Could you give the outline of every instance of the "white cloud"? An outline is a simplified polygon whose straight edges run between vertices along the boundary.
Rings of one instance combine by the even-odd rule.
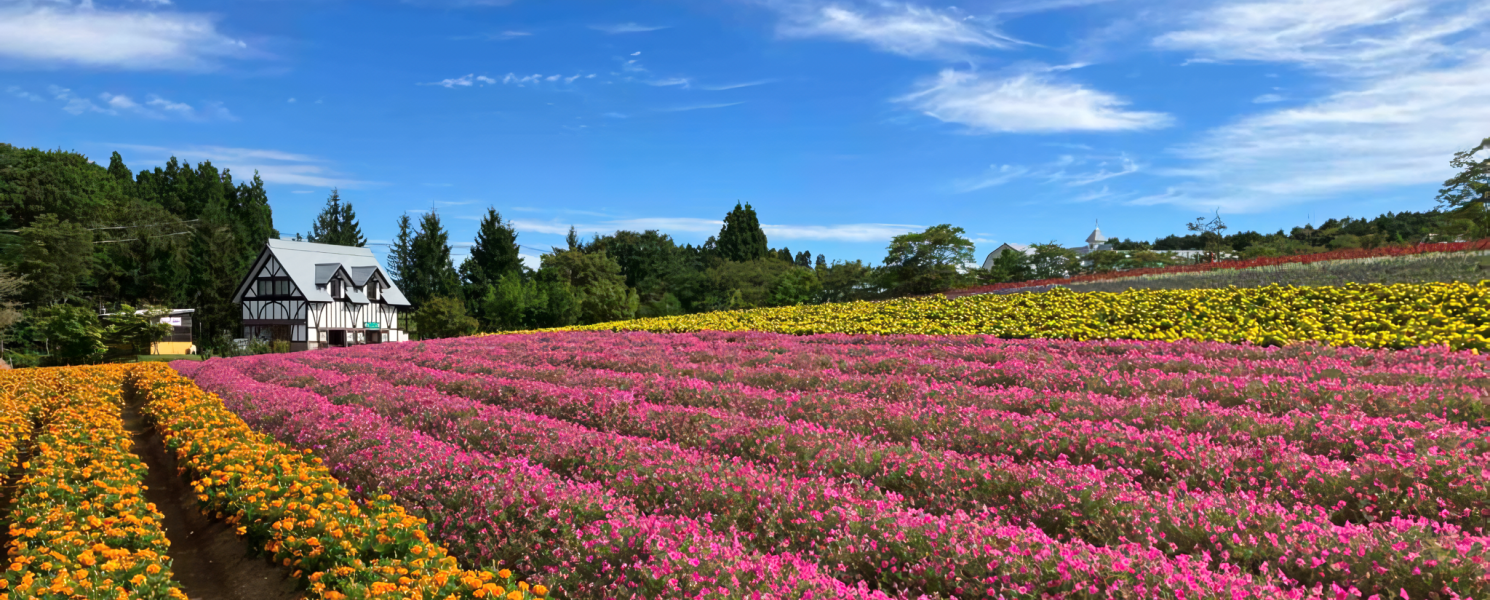
[[[1127,102],[1114,95],[1056,79],[1050,75],[1031,73],[1002,78],[986,78],[976,73],[946,69],[917,91],[898,99],[941,121],[964,125],[974,130],[986,132],[1047,133],[1071,131],[1116,131],[1154,129],[1168,126],[1173,120],[1164,113],[1125,110]]]
[[[1138,172],[1140,168],[1137,162],[1125,155],[1110,157],[1086,155],[1081,156],[1065,155],[1049,164],[1038,167],[1014,165],[993,165],[983,174],[978,177],[956,181],[952,187],[955,192],[964,193],[1002,185],[1023,178],[1043,180],[1045,183],[1079,187]]]
[[[99,107],[90,100],[74,96],[70,89],[53,85],[47,88],[55,99],[64,103],[63,111],[76,115],[92,112],[107,114],[117,114],[116,111]]]
[[[1297,63],[1333,73],[1378,74],[1428,66],[1445,57],[1463,58],[1482,46],[1466,42],[1462,35],[1481,29],[1490,13],[1490,6],[1480,2],[1460,2],[1441,0],[1265,0],[1224,2],[1196,12],[1185,19],[1189,28],[1160,35],[1154,42],[1159,48],[1194,51],[1196,59],[1220,61],[1248,61]]]
[[[1292,64],[1318,72],[1329,91],[1310,101],[1294,100],[1296,105],[1246,117],[1206,132],[1198,140],[1173,148],[1174,153],[1191,163],[1168,170],[1179,182],[1164,192],[1132,201],[1139,204],[1173,204],[1246,213],[1366,191],[1380,194],[1401,186],[1432,186],[1453,175],[1447,163],[1454,152],[1475,145],[1490,127],[1490,44],[1485,33],[1490,22],[1490,4],[1441,0],[1318,0],[1314,2],[1234,1],[1216,5],[1187,17],[1187,28],[1155,39],[1159,47],[1193,51],[1198,58]]]
[[[879,1],[856,6],[815,1],[795,2],[779,1],[767,2],[783,13],[783,21],[778,28],[779,34],[790,37],[829,37],[866,43],[885,51],[912,57],[965,58],[968,49],[1008,48],[1023,43],[963,15],[955,9],[937,9],[904,2]]]
[[[296,98],[292,97],[287,100],[287,103],[293,104],[297,102]]]
[[[452,89],[456,87],[469,87],[473,85],[473,80],[474,74],[468,74],[468,75],[456,78],[448,78],[440,81],[421,85],[435,85],[444,87],[448,89]]]
[[[73,4],[69,1],[13,0],[0,5],[0,56],[30,65],[43,66],[73,65],[138,70],[203,70],[215,67],[221,58],[247,56],[251,54],[246,43],[220,33],[212,16],[196,13],[98,9],[88,0]]]
[[[853,224],[817,225],[761,224],[762,228],[770,239],[858,242],[872,242],[885,241],[904,233],[923,230],[924,226],[899,224],[857,223]],[[604,234],[619,230],[630,230],[634,231],[657,230],[664,233],[689,233],[701,236],[717,234],[723,224],[721,220],[693,218],[658,217],[609,220],[590,224],[572,224],[582,237],[596,232]],[[530,232],[558,235],[567,235],[571,224],[555,221],[542,221],[515,219],[511,223],[520,232]]]
[[[7,89],[7,93],[13,96],[35,102],[41,102],[45,99],[36,94],[26,91],[18,86],[9,86]]]
[[[723,103],[711,104],[693,105],[662,108],[656,110],[660,112],[681,112],[708,109],[713,109],[729,107],[744,104],[744,102],[735,102],[731,103]]]
[[[642,54],[642,52],[640,51],[636,51],[631,54],[631,56],[638,56]]]
[[[529,84],[554,83],[562,82],[565,83],[570,83],[582,78],[594,78],[593,73],[588,75],[577,73],[570,76],[564,76],[560,74],[542,75],[544,74],[535,74],[519,76],[513,73],[507,73],[500,81],[500,83],[516,85],[520,87],[524,87]],[[491,80],[492,83],[497,83],[497,80]]]
[[[719,91],[735,89],[756,86],[773,83],[777,80],[771,79],[765,79],[753,81],[730,84],[725,84],[709,86],[702,86],[702,89],[712,91]]]
[[[476,77],[476,81],[483,83],[490,84],[496,84],[498,80],[483,75]]]
[[[602,25],[593,25],[589,28],[611,34],[634,33],[639,33],[655,31],[668,28],[670,26],[664,26],[644,25],[632,22]]]
[[[344,178],[326,166],[324,161],[313,156],[268,149],[239,148],[216,146],[190,146],[174,148],[128,144],[109,144],[114,147],[120,147],[142,153],[146,162],[164,162],[169,156],[175,156],[184,161],[210,160],[219,168],[231,168],[236,178],[248,180],[256,170],[265,182],[305,186],[327,189],[332,187],[353,188],[363,188],[379,184],[375,182]]]
[[[1252,100],[1253,103],[1262,104],[1274,103],[1283,101],[1286,98],[1278,94],[1268,93],[1269,94],[1264,94],[1257,97]]]
[[[1490,128],[1490,58],[1489,52],[1466,65],[1448,69],[1416,71],[1376,79],[1334,93],[1306,105],[1245,118],[1206,133],[1199,141],[1176,148],[1176,154],[1199,162],[1181,173],[1195,181],[1175,186],[1175,192],[1145,201],[1219,207],[1236,212],[1257,211],[1344,193],[1410,185],[1439,184],[1453,174],[1447,162],[1454,152],[1474,146]]]
[[[953,185],[957,192],[964,193],[999,186],[1027,175],[1030,170],[1026,167],[1011,165],[992,165],[988,171],[981,177],[959,181]]]
[[[646,81],[646,83],[653,86],[662,87],[679,86],[685,88],[689,86],[690,80],[687,78],[675,77],[673,78],[669,78]]]

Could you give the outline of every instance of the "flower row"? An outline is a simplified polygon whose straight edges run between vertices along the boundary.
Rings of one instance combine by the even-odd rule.
[[[223,515],[251,545],[294,572],[318,598],[507,598],[511,600],[545,596],[547,589],[515,580],[509,571],[461,570],[443,547],[429,539],[423,519],[410,515],[386,496],[374,496],[360,503],[312,455],[266,439],[225,408],[221,400],[157,362],[132,367],[124,386],[142,404],[141,411],[155,424],[168,448],[192,477],[203,511]]]
[[[162,527],[163,517],[144,497],[143,479],[148,467],[132,452],[132,439],[121,423],[121,384],[126,368],[119,366],[14,371],[1,376],[6,382],[8,420],[41,417],[32,457],[20,467],[24,470],[9,517],[8,566],[3,577],[8,592],[17,597],[57,599],[187,598],[172,578],[169,542]]]
[[[782,333],[925,334],[986,334],[1009,338],[1041,338],[1080,340],[1113,339],[1176,341],[1198,340],[1275,345],[1309,340],[1335,346],[1398,348],[1447,345],[1456,349],[1490,350],[1490,283],[1456,283],[1347,285],[1340,287],[1278,287],[1187,290],[1134,290],[1113,294],[1079,294],[1060,289],[1037,294],[979,295],[950,300],[941,296],[874,302],[859,302],[729,311],[598,324],[571,329],[673,331],[766,331]]]
[[[1410,555],[1474,554],[1490,547],[1490,541],[1424,520],[1391,520],[1387,523],[1336,526],[1324,509],[1289,509],[1248,494],[1162,493],[1147,493],[1093,469],[1048,463],[1035,467],[883,444],[803,424],[660,406],[547,384],[520,386],[494,378],[454,374],[365,359],[312,360],[363,374],[349,377],[272,357],[238,365],[257,377],[338,395],[458,444],[495,454],[525,456],[570,475],[601,483],[653,511],[707,511],[758,539],[839,561],[835,543],[866,536],[858,526],[895,534],[881,544],[899,557],[927,560],[921,548],[935,548],[903,523],[917,523],[896,502],[867,497],[855,488],[837,488],[833,505],[825,507],[800,496],[801,486],[744,468],[750,463],[680,452],[671,444],[641,444],[623,436],[556,423],[520,411],[566,418],[606,430],[663,439],[702,450],[722,451],[808,475],[842,472],[907,495],[906,501],[943,515],[983,503],[983,514],[1037,524],[1048,533],[1071,534],[1106,545],[1122,546],[1126,538],[1176,554],[1238,554],[1251,564],[1268,563],[1301,585],[1343,584],[1370,590],[1442,591],[1451,582],[1487,579],[1487,564],[1444,560],[1427,564]],[[453,390],[521,410],[497,409],[414,385]],[[954,518],[938,530],[953,537],[971,536]],[[1322,565],[1301,559],[1336,556]],[[850,573],[861,573],[861,564],[844,564]],[[394,387],[374,377],[414,386]]]

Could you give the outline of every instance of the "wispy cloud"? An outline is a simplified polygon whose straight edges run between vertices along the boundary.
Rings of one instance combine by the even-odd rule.
[[[534,34],[528,31],[512,30],[490,33],[482,33],[471,35],[458,36],[452,39],[463,40],[468,40],[505,41],[530,37]]]
[[[50,94],[58,101],[63,102],[63,111],[76,115],[87,113],[117,114],[117,111],[100,107],[90,100],[74,95],[70,89],[53,85],[48,88]]]
[[[702,89],[710,91],[721,91],[769,84],[778,81],[774,79],[763,79],[760,80],[736,83],[705,86],[701,86]]]
[[[484,75],[469,74],[456,78],[448,78],[440,81],[428,83],[421,83],[418,85],[430,85],[443,87],[448,89],[452,89],[458,87],[481,87],[490,84],[495,84],[499,82],[495,79]]]
[[[645,25],[632,22],[625,23],[593,25],[589,28],[611,34],[638,33],[650,32],[668,28],[671,26],[659,25]]]
[[[1318,72],[1327,91],[1313,100],[1293,98],[1289,105],[1213,128],[1192,141],[1172,149],[1184,164],[1169,171],[1178,182],[1163,193],[1132,200],[1137,204],[1173,204],[1242,212],[1261,211],[1369,190],[1378,194],[1404,186],[1437,184],[1453,174],[1447,159],[1455,152],[1475,145],[1490,126],[1490,45],[1484,32],[1490,29],[1490,4],[1431,0],[1320,0],[1304,3],[1269,1],[1224,1],[1186,16],[1184,29],[1159,36],[1154,43],[1162,48],[1189,51],[1201,59],[1289,64]]]
[[[1140,168],[1139,164],[1128,156],[1063,155],[1051,163],[1034,167],[1021,165],[993,165],[984,173],[976,177],[955,181],[952,187],[955,192],[964,193],[1002,185],[1020,179],[1038,180],[1047,184],[1079,187],[1138,172]]]
[[[15,97],[28,100],[35,102],[42,102],[45,100],[41,96],[27,91],[18,86],[7,86],[7,92],[8,94]]]
[[[0,57],[42,66],[72,65],[133,70],[206,70],[216,67],[221,59],[249,57],[255,54],[244,41],[232,38],[218,31],[215,17],[199,13],[98,9],[91,0],[71,1],[11,0],[0,5]]]
[[[1126,101],[1114,95],[1040,73],[1030,73],[999,78],[991,78],[972,72],[948,69],[922,85],[921,89],[898,99],[941,121],[964,125],[974,131],[1016,133],[1048,133],[1074,131],[1119,131],[1163,128],[1171,124],[1172,118],[1163,113],[1126,110]]]
[[[605,234],[618,230],[630,230],[635,231],[656,230],[666,233],[686,233],[700,235],[716,234],[722,226],[722,221],[713,219],[666,217],[619,219],[592,223],[564,223],[557,221],[540,221],[515,218],[512,222],[518,231],[560,235],[567,234],[571,225],[582,235],[597,233]],[[869,223],[826,225],[762,224],[762,228],[770,239],[857,242],[881,242],[905,233],[925,229],[918,225]]]
[[[1262,104],[1274,103],[1282,101],[1286,99],[1281,95],[1272,93],[1268,93],[1255,97],[1252,101],[1253,103]]]
[[[547,75],[541,74],[522,75],[520,76],[513,73],[508,73],[501,79],[499,83],[515,85],[522,87],[546,83],[571,83],[580,79],[594,79],[595,73],[588,74],[576,73],[572,75],[551,74]],[[497,83],[493,79],[491,83]]]
[[[660,87],[669,87],[674,86],[686,88],[689,87],[690,80],[688,78],[678,77],[653,80],[651,80],[644,82],[650,85]]]
[[[217,146],[197,146],[169,147],[129,144],[110,144],[110,146],[139,152],[146,162],[164,162],[168,157],[175,156],[184,161],[210,160],[220,168],[230,168],[239,179],[251,178],[256,170],[265,182],[329,189],[335,187],[358,189],[378,185],[377,182],[353,179],[341,175],[329,168],[324,160],[308,155],[269,149],[240,148]]]
[[[659,112],[679,112],[710,109],[724,108],[743,104],[746,102],[735,102],[731,103],[725,103],[707,104],[680,106],[655,109]]]
[[[782,13],[783,20],[777,29],[781,35],[789,37],[828,37],[865,43],[885,51],[907,56],[957,59],[966,58],[970,49],[1008,48],[1025,43],[1006,35],[976,19],[971,18],[954,8],[942,9],[927,7],[907,2],[880,1],[854,5],[834,2],[774,0],[766,3]]]

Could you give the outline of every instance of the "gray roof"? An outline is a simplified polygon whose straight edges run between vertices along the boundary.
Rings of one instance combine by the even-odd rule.
[[[1086,242],[1090,244],[1100,244],[1107,241],[1109,239],[1103,235],[1099,228],[1094,228],[1093,232],[1087,237]]]
[[[324,285],[334,274],[337,268],[345,269],[354,279],[365,283],[370,274],[383,271],[371,250],[364,248],[276,239],[268,239],[264,252],[275,257],[307,300],[318,302],[333,302],[332,298],[327,291],[317,289],[317,285]],[[389,285],[381,294],[382,300],[389,305],[400,306],[410,306],[409,302],[384,271],[381,276]],[[249,281],[254,277],[256,271],[245,278],[234,298],[234,302],[241,302]],[[348,298],[353,298],[354,294],[361,299],[353,302],[367,303],[366,297],[349,289]],[[255,271],[259,268],[259,261],[254,262]],[[355,271],[360,271],[366,274],[359,277]]]
[[[361,287],[364,286],[371,276],[379,270],[377,266],[354,266],[349,269],[349,273],[354,285]]]

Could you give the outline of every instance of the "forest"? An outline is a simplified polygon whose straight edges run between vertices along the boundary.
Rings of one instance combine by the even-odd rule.
[[[1479,171],[1446,183],[1445,191],[1468,190],[1431,211],[1389,213],[1370,219],[1345,217],[1266,234],[1250,231],[1229,233],[1220,215],[1181,224],[1186,232],[1149,241],[1117,240],[1109,248],[1082,256],[1055,243],[1035,243],[1028,254],[1007,252],[989,269],[974,268],[980,258],[960,227],[944,223],[891,239],[881,264],[827,258],[808,250],[772,247],[752,205],[740,202],[726,212],[720,232],[698,245],[680,243],[660,231],[620,231],[583,239],[572,229],[564,244],[544,253],[536,270],[519,259],[519,231],[493,207],[487,209],[465,261],[454,263],[450,235],[437,212],[397,215],[385,267],[415,307],[412,322],[420,337],[444,337],[482,331],[518,330],[733,309],[864,300],[936,293],[967,286],[1177,263],[1164,250],[1206,250],[1206,260],[1299,254],[1335,249],[1421,243],[1437,236],[1484,236],[1483,201]],[[205,161],[194,165],[171,158],[166,164],[134,172],[115,151],[106,168],[75,152],[0,145],[0,351],[12,364],[101,361],[110,347],[127,346],[125,330],[99,322],[98,314],[126,307],[195,308],[194,337],[200,352],[232,352],[241,328],[232,293],[267,238],[279,237],[265,187],[257,173],[243,180]],[[351,201],[332,189],[323,209],[298,240],[354,246],[368,244]],[[1485,170],[1481,163],[1456,155],[1456,166]]]

